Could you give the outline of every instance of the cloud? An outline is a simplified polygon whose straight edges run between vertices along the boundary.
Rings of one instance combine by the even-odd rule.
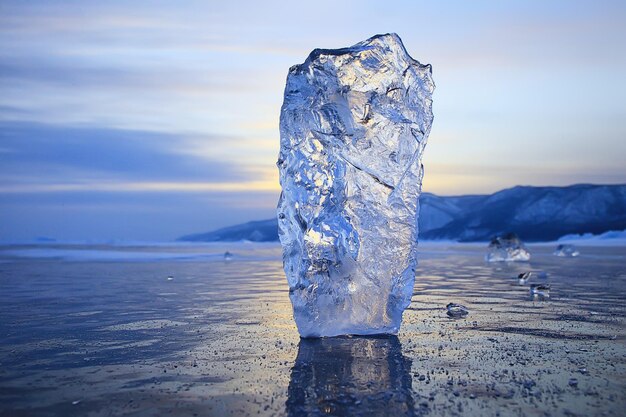
[[[239,165],[226,160],[211,159],[206,155],[198,156],[180,151],[185,149],[187,138],[183,135],[158,133],[143,131],[86,127],[71,127],[32,123],[0,122],[0,146],[3,151],[0,155],[0,177],[5,191],[22,187],[41,190],[56,184],[57,189],[78,189],[87,191],[91,187],[109,190],[118,187],[123,191],[125,183],[128,190],[141,190],[140,184],[146,184],[146,188],[162,189],[191,188],[193,184],[204,184],[196,189],[223,189],[229,186],[220,184],[234,184],[258,181],[258,173],[243,164]],[[224,145],[229,139],[205,136],[205,140],[211,142],[216,146]]]
[[[170,240],[186,234],[202,232],[251,219],[268,218],[276,215],[276,202],[278,196],[276,192],[213,192],[209,193],[169,192],[142,192],[128,193],[92,191],[86,192],[26,193],[3,194],[0,200],[0,218],[4,219],[0,224],[0,241],[30,240],[39,236],[45,236],[65,240],[98,240],[119,239],[142,240]]]

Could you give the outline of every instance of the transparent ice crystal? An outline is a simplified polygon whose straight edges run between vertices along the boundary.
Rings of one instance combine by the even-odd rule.
[[[447,311],[447,315],[452,318],[462,318],[466,317],[469,313],[469,309],[466,307],[460,304],[453,303],[449,303],[446,307]]]
[[[518,276],[518,281],[519,285],[525,285],[530,278],[531,278],[532,272],[523,272],[525,273],[520,273]]]
[[[559,244],[556,249],[553,253],[555,256],[562,257],[575,257],[579,256],[579,252],[574,245],[568,244]]]
[[[413,291],[416,262],[418,204],[423,172],[421,158],[432,123],[432,95],[434,88],[430,65],[423,65],[411,58],[396,34],[376,35],[351,47],[335,50],[315,49],[302,64],[291,67],[288,74],[280,120],[281,145],[278,163],[282,192],[278,206],[279,234],[283,249],[284,269],[288,280],[295,321],[302,337],[313,337],[358,334],[398,333],[404,309],[409,305]]]
[[[550,298],[550,291],[551,287],[547,284],[534,284],[530,286],[529,293],[532,300],[546,300]]]
[[[493,238],[488,247],[488,252],[484,259],[488,262],[497,262],[528,261],[530,260],[530,254],[523,243],[515,233],[509,233]]]

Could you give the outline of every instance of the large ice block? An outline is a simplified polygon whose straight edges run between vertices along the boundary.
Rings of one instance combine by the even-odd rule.
[[[288,279],[295,320],[302,337],[311,337],[359,334],[398,333],[404,309],[409,305],[413,291],[416,262],[418,203],[423,172],[421,158],[432,123],[432,95],[434,88],[430,65],[424,65],[411,58],[396,33],[375,36],[348,48],[314,50],[302,64],[291,67],[288,74],[280,120],[281,147],[278,162],[282,192],[278,206],[279,234],[283,249],[284,269]]]

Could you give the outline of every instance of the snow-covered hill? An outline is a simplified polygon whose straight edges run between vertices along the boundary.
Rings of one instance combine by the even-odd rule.
[[[540,187],[518,186],[489,195],[479,195],[444,197],[426,193],[421,196],[420,229],[420,239],[434,240],[482,241],[504,232],[515,232],[525,241],[542,241],[555,240],[565,235],[590,233],[598,234],[613,230],[626,230],[626,185],[600,185],[580,184],[566,187]],[[178,239],[184,241],[274,241],[278,239],[276,218],[242,224],[206,233],[185,236]]]

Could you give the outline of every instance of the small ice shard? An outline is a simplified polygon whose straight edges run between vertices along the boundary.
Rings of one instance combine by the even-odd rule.
[[[488,253],[484,259],[488,262],[497,262],[526,261],[530,261],[530,254],[519,238],[515,233],[507,233],[507,234],[493,238],[488,247]]]
[[[469,313],[469,310],[465,306],[458,304],[454,303],[450,303],[446,306],[447,310],[447,315],[452,318],[462,318],[466,317]]]
[[[559,244],[556,249],[553,253],[555,256],[562,257],[575,257],[579,255],[580,254],[578,250],[576,249],[574,245],[568,244]]]
[[[524,272],[526,273],[521,273],[518,275],[518,279],[519,285],[525,285],[530,278],[531,278],[532,272]]]
[[[394,334],[398,332],[404,309],[410,304],[415,277],[417,237],[418,202],[423,172],[421,158],[432,123],[432,95],[434,88],[430,65],[423,65],[410,57],[397,34],[376,35],[351,47],[335,50],[315,49],[303,63],[289,69],[280,118],[281,145],[278,163],[282,192],[278,206],[279,235],[283,248],[284,269],[288,280],[296,324],[302,337],[335,336],[345,334]]]
[[[233,254],[231,252],[227,251],[224,254],[224,259],[225,261],[229,261],[232,260],[233,256]]]
[[[525,285],[531,278],[535,277],[541,279],[547,279],[548,275],[546,272],[542,271],[538,271],[536,272],[532,271],[528,271],[528,272],[521,273],[517,276],[519,285]]]
[[[530,295],[532,300],[537,299],[542,300],[550,298],[550,286],[546,284],[532,284],[530,287]]]

